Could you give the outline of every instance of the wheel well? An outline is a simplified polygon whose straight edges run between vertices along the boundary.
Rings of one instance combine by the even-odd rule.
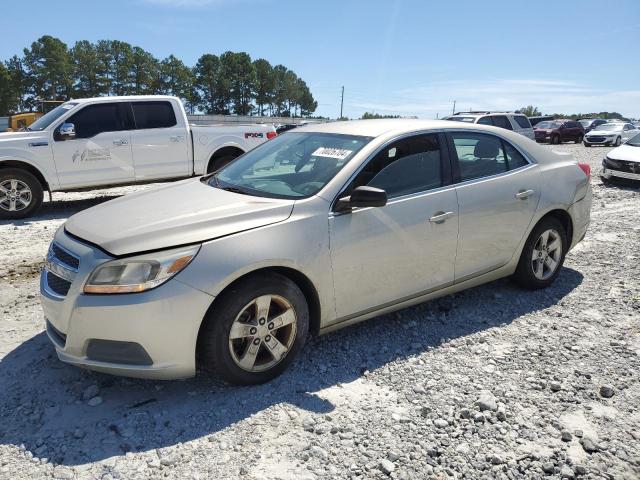
[[[43,175],[38,169],[31,165],[27,163],[19,161],[13,160],[9,160],[0,162],[0,169],[11,168],[16,168],[21,169],[27,171],[35,176],[41,184],[43,188],[43,190],[47,191],[49,190],[49,186],[46,180]]]
[[[224,292],[233,289],[236,284],[250,276],[262,273],[273,272],[286,277],[297,285],[305,296],[309,310],[310,321],[309,330],[313,335],[317,335],[320,328],[320,316],[321,314],[319,296],[315,287],[309,278],[305,275],[297,270],[286,267],[266,267],[246,273],[226,286],[216,297],[207,311],[214,309],[217,302]],[[203,328],[201,324],[200,330]]]
[[[214,153],[209,160],[207,167],[207,172],[209,173],[214,170],[210,170],[214,165],[217,160],[227,156],[233,155],[234,158],[239,156],[245,153],[243,150],[238,147],[231,146],[227,146],[220,149],[215,152]]]
[[[572,220],[570,216],[566,210],[557,209],[549,212],[542,217],[540,221],[545,218],[552,217],[557,219],[562,224],[565,229],[566,234],[569,245],[573,242],[573,227]]]

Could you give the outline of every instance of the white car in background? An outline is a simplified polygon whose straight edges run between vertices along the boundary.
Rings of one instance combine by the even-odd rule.
[[[447,117],[443,117],[444,120],[447,120],[493,126],[514,131],[523,135],[535,141],[535,136],[533,128],[528,118],[523,114],[508,112],[492,112],[486,111],[482,112],[474,111],[469,112],[459,112]]]
[[[602,163],[601,179],[606,183],[616,178],[621,178],[631,180],[640,181],[640,132],[637,135],[629,140],[623,145],[608,152]]]
[[[623,143],[636,136],[640,131],[632,123],[614,122],[610,122],[599,126],[585,134],[583,141],[583,144],[588,147],[595,144],[606,145],[612,145],[619,146]]]

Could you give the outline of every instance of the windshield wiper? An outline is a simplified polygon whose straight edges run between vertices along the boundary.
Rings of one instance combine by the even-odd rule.
[[[237,187],[228,186],[226,187],[218,187],[221,188],[223,190],[235,193],[246,195],[250,195],[248,192],[242,189]]]

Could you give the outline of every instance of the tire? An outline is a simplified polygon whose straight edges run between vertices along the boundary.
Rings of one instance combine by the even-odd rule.
[[[613,144],[617,147],[620,146],[622,142],[621,141],[621,137],[617,137],[615,141],[615,144]]]
[[[588,142],[583,141],[583,145],[586,147],[591,147],[591,144],[587,143]]]
[[[0,169],[0,219],[19,219],[28,217],[33,215],[40,209],[43,202],[43,187],[38,179],[32,174],[25,170],[17,168]]]
[[[576,144],[582,143],[583,141],[583,136],[581,135],[579,135],[575,141]]]
[[[211,159],[207,167],[207,174],[212,173],[220,169],[228,164],[240,155],[229,154],[218,158]]]
[[[309,328],[309,311],[305,296],[297,285],[286,277],[276,273],[267,273],[250,276],[233,285],[218,298],[207,314],[199,334],[198,347],[199,364],[204,368],[216,374],[228,383],[238,385],[247,385],[264,383],[280,375],[293,361],[305,343]],[[263,317],[259,315],[259,302],[264,306],[267,295],[269,299],[269,313]],[[287,347],[282,356],[270,354],[272,348],[282,349],[282,345]],[[278,327],[272,324],[280,318],[291,322]],[[238,335],[235,339],[231,339],[232,330]],[[285,314],[291,309],[293,314]],[[256,355],[249,355],[253,351]]]
[[[560,139],[559,136],[555,135],[551,137],[551,139],[550,143],[556,145],[560,143]]]
[[[512,278],[515,283],[524,288],[533,290],[547,287],[554,282],[562,267],[568,246],[566,232],[561,222],[551,216],[543,219],[534,227],[525,244],[516,270]],[[556,263],[552,270],[543,259],[547,254]],[[542,235],[548,233],[547,250],[541,248]],[[549,249],[558,240],[560,251]],[[542,264],[542,275],[538,275],[535,271]],[[539,260],[533,258],[535,250],[537,258],[543,257]]]

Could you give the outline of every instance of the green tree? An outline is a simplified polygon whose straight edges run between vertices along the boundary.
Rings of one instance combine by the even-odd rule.
[[[36,107],[38,98],[52,100],[67,100],[72,96],[73,76],[74,71],[72,59],[66,44],[57,38],[46,35],[31,44],[31,48],[25,48],[23,61],[26,73],[28,87],[27,92],[28,102],[31,107]]]
[[[379,119],[396,118],[400,118],[400,116],[398,115],[385,115],[374,113],[369,112],[365,112],[362,116],[361,119]]]
[[[197,102],[197,97],[194,97],[194,80],[193,71],[174,55],[170,55],[160,63],[160,92],[164,94],[173,95],[182,99],[188,111],[194,112]]]
[[[130,83],[130,93],[136,95],[145,95],[157,93],[161,89],[160,80],[160,63],[152,54],[139,47],[135,46],[132,50],[132,56],[129,75]]]
[[[83,40],[77,42],[71,50],[71,55],[74,66],[74,96],[81,98],[86,97],[92,97],[108,93],[104,88],[104,83],[101,79],[101,66],[96,47],[89,41]]]
[[[265,105],[270,105],[275,84],[274,79],[273,68],[267,60],[263,59],[259,59],[253,62],[256,74],[256,80],[254,86],[254,90],[253,94],[255,102],[257,106],[257,113],[262,116],[265,112]]]
[[[518,112],[519,112],[527,116],[527,117],[538,116],[542,115],[542,114],[538,109],[538,108],[531,105],[528,106],[524,107],[523,107],[518,110]]]
[[[243,52],[238,53],[227,51],[220,56],[220,78],[222,82],[223,89],[221,93],[225,94],[228,87],[228,95],[230,111],[239,115],[247,115],[251,113],[252,107],[253,90],[256,82],[256,72],[250,57],[247,53]]]
[[[15,55],[5,63],[9,79],[9,83],[7,95],[13,99],[10,103],[10,107],[9,112],[12,113],[26,111],[29,107],[25,100],[25,96],[28,89],[28,81],[27,74],[24,68],[22,60],[16,55]]]
[[[288,69],[282,65],[277,65],[273,68],[274,80],[274,87],[271,102],[272,102],[271,107],[272,114],[279,116],[290,116],[286,104],[288,98],[287,83],[287,75]]]
[[[210,114],[221,114],[228,113],[229,93],[229,88],[228,83],[221,74],[221,62],[218,56],[211,54],[204,54],[199,59],[194,69],[196,87],[200,97],[199,108]]]
[[[299,100],[300,114],[303,117],[307,117],[311,115],[316,110],[318,105],[306,83],[301,79],[299,79],[301,92]]]
[[[11,78],[8,70],[4,63],[0,63],[0,115],[8,115],[15,107],[11,82]]]

